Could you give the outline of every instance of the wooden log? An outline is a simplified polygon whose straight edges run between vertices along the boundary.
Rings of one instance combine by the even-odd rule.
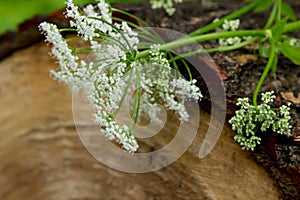
[[[53,59],[48,56],[49,47],[42,42],[16,52],[0,62],[0,94],[1,98],[0,111],[0,199],[10,200],[19,199],[137,199],[259,199],[280,199],[280,194],[272,180],[263,169],[256,164],[250,157],[249,153],[240,149],[239,145],[232,140],[233,133],[226,123],[217,144],[211,153],[203,159],[198,159],[198,152],[211,116],[207,113],[201,110],[201,118],[197,135],[190,149],[186,152],[175,162],[167,167],[157,171],[138,174],[121,172],[108,167],[99,162],[89,154],[79,139],[73,119],[71,101],[71,93],[65,86],[54,81],[49,75],[49,70],[57,67]],[[166,126],[177,127],[172,124],[177,122],[171,118],[167,121]],[[165,142],[160,137],[153,142],[160,143]]]

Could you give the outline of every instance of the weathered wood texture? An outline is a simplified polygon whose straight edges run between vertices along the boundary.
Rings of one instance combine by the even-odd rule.
[[[223,200],[242,199],[279,199],[279,193],[271,180],[263,169],[250,159],[248,153],[240,150],[240,146],[233,141],[233,134],[230,128],[225,125],[221,137],[212,152],[205,159],[199,159],[197,155],[202,140],[210,117],[207,113],[201,111],[201,119],[198,134],[190,149],[178,160],[166,168],[153,172],[141,174],[133,174],[120,172],[105,166],[92,157],[84,147],[77,135],[72,115],[71,102],[71,92],[64,86],[51,79],[48,71],[57,67],[53,60],[48,55],[49,47],[42,43],[38,43],[28,48],[18,51],[0,62],[0,96],[1,100],[0,111],[0,199],[11,200],[28,199],[32,200],[39,199],[140,199],[219,199]],[[173,124],[171,120],[166,124]]]

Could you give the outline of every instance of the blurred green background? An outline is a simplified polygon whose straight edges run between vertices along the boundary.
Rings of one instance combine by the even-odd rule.
[[[0,0],[0,35],[7,31],[16,31],[18,25],[27,19],[29,19],[34,16],[38,14],[48,14],[65,6],[65,0]],[[74,3],[78,5],[83,5],[87,3],[92,3],[96,0],[74,0]],[[118,2],[126,3],[133,2],[140,2],[146,0],[108,0],[113,3]]]

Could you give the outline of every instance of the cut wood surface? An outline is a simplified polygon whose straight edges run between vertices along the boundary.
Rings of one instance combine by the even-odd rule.
[[[18,51],[0,62],[0,94],[1,100],[0,125],[0,199],[11,200],[26,199],[30,200],[41,199],[126,199],[219,199],[223,200],[242,199],[280,199],[280,195],[272,180],[263,169],[256,164],[250,157],[249,153],[240,149],[239,145],[233,141],[233,133],[229,126],[225,125],[220,138],[212,152],[203,159],[198,159],[198,152],[209,122],[210,117],[208,113],[201,111],[198,133],[190,149],[186,152],[175,162],[167,167],[157,171],[139,174],[119,172],[104,165],[98,161],[86,150],[77,133],[72,114],[72,95],[69,89],[53,80],[49,75],[49,70],[58,68],[53,59],[48,55],[49,47],[42,42]],[[175,127],[176,120],[169,118],[165,126]],[[156,143],[162,143],[158,136]]]

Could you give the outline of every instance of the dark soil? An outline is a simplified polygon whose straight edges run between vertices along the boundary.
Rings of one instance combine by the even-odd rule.
[[[300,142],[295,140],[300,137],[300,105],[292,104],[293,123],[294,127],[291,137],[279,136],[273,133],[263,134],[263,144],[258,147],[252,154],[252,158],[267,171],[274,180],[281,191],[283,199],[299,199],[300,189]],[[237,108],[235,104],[238,97],[251,97],[262,72],[267,62],[267,60],[258,56],[256,48],[248,47],[236,51],[225,53],[215,53],[211,55],[223,75],[223,80],[226,88],[228,108],[228,117],[229,119]],[[216,18],[221,17],[242,6],[242,3],[229,3],[225,0],[224,3],[219,2],[213,6],[209,7],[200,6],[194,3],[184,3],[178,6],[176,13],[171,19],[161,10],[151,10],[149,6],[144,4],[137,4],[133,5],[121,4],[115,6],[128,11],[138,16],[149,23],[152,26],[169,28],[184,33],[188,33],[211,22]],[[43,16],[37,17],[21,26],[19,33],[8,33],[0,37],[0,59],[1,59],[18,49],[29,45],[42,39],[42,38],[36,27],[39,22],[46,19],[60,25],[62,27],[67,25],[65,20],[60,11],[49,17]],[[280,56],[277,69],[276,75],[270,73],[267,78],[260,92],[274,90],[277,96],[275,106],[279,106],[288,102],[279,94],[282,92],[291,92],[295,94],[295,98],[300,91],[300,67],[295,65],[287,59]],[[268,12],[247,14],[241,18],[241,28],[246,29],[260,28],[264,25]],[[291,3],[297,15],[300,20],[300,4],[291,0]],[[202,44],[204,48],[212,46],[217,43],[213,41],[205,44]],[[300,33],[295,31],[294,36],[300,39]],[[202,92],[207,95],[207,90]],[[209,99],[208,95],[205,99]]]

